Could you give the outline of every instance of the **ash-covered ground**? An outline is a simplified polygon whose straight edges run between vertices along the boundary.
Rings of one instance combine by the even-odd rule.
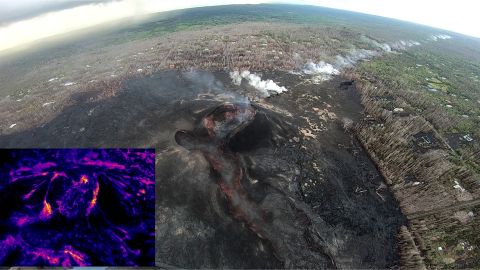
[[[353,86],[338,77],[320,84],[312,84],[299,75],[280,72],[264,74],[289,90],[266,99],[255,98],[255,89],[245,83],[234,85],[227,72],[169,71],[123,81],[122,90],[114,97],[97,102],[93,92],[76,96],[74,104],[68,107],[56,118],[40,127],[0,137],[0,147],[156,147],[156,260],[158,265],[192,268],[388,268],[397,264],[396,237],[397,230],[405,221],[379,173],[357,142],[351,130],[362,116],[360,101]]]

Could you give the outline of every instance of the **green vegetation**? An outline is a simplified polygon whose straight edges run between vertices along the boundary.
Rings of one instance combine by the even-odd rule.
[[[361,127],[359,134],[361,139],[383,169],[387,171],[400,202],[409,221],[409,228],[414,234],[415,240],[428,268],[462,268],[478,266],[480,240],[478,232],[479,219],[478,194],[480,183],[480,87],[478,79],[480,75],[480,44],[478,40],[457,37],[453,39],[427,43],[398,54],[389,54],[371,61],[362,63],[356,68],[364,98],[367,112],[387,121],[381,130],[367,125]],[[419,140],[414,136],[420,132],[429,132],[444,143],[421,149],[414,147],[415,143],[405,143]],[[418,180],[418,188],[404,184],[402,177],[412,175]],[[403,116],[387,113],[397,107],[402,107],[408,116]],[[392,96],[392,99],[377,101],[378,97]],[[422,196],[414,198],[420,191]]]
[[[179,31],[201,29],[201,28],[247,22],[278,22],[311,25],[316,25],[324,27],[332,27],[338,29],[347,28],[365,35],[377,36],[382,41],[395,41],[401,39],[418,39],[425,38],[426,28],[420,26],[378,17],[351,13],[349,17],[344,16],[345,12],[325,8],[282,5],[257,5],[254,10],[248,5],[238,5],[236,6],[226,6],[199,8],[174,12],[166,18],[163,12],[152,16],[147,23],[143,23],[137,26],[123,29],[119,31],[108,40],[112,43],[121,43],[138,39],[148,39]],[[412,26],[406,30],[405,26]]]
[[[469,75],[476,76],[480,75],[480,69],[479,62],[461,57],[438,52],[437,46],[451,46],[447,40],[444,44],[440,43],[428,44],[423,47],[415,48],[401,54],[391,54],[377,60],[363,63],[359,68],[360,73],[375,75],[389,89],[397,95],[401,97],[418,112],[429,112],[427,119],[444,135],[451,133],[464,133],[473,135],[480,139],[480,86],[477,81],[471,79]],[[448,116],[448,121],[445,121],[444,116]]]

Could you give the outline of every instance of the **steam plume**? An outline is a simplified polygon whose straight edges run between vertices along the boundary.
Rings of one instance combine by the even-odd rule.
[[[230,72],[230,76],[234,84],[240,85],[244,78],[248,83],[251,86],[258,90],[261,97],[268,97],[272,94],[279,94],[288,91],[285,87],[277,85],[275,82],[269,79],[264,81],[258,74],[250,73],[247,69],[241,72],[237,71]]]
[[[436,41],[439,39],[445,40],[447,39],[451,39],[452,37],[448,35],[444,34],[432,34],[430,37],[431,40]]]

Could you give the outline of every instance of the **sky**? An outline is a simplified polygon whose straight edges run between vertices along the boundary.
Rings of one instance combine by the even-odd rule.
[[[301,2],[309,4],[348,10],[377,15],[418,23],[452,31],[476,37],[480,37],[480,1],[476,0],[306,0]]]
[[[436,27],[480,38],[480,16],[476,13],[480,12],[480,1],[474,0],[289,0],[176,0],[172,1],[156,0],[75,0],[0,0],[0,51],[27,45],[41,39],[93,26],[107,22],[130,17],[134,18],[151,13],[193,7],[233,4],[286,3],[315,5],[348,10],[394,18],[418,23]]]

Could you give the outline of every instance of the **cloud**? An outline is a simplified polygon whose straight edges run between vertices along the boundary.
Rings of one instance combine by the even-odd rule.
[[[34,41],[53,36],[97,25],[103,23],[127,17],[134,17],[138,12],[136,5],[136,1],[120,1],[116,2],[112,2],[89,5],[80,6],[68,9],[48,13],[32,18],[12,23],[0,28],[0,51],[27,44]]]
[[[238,0],[223,1],[215,0],[201,0],[193,2],[185,0],[167,1],[143,0],[121,0],[119,1],[103,2],[92,4],[78,6],[71,8],[45,13],[35,17],[0,26],[0,51],[25,45],[38,40],[98,25],[104,23],[131,17],[131,18],[152,13],[194,7],[219,5],[224,4],[235,4],[246,3],[253,4],[262,2],[258,0],[246,0],[242,1]],[[11,10],[15,7],[10,4],[6,6],[7,0],[1,0],[1,8],[7,10]],[[28,0],[22,0],[20,5],[27,5]]]
[[[464,0],[458,0],[454,1],[448,0],[443,1],[435,0],[401,0],[337,0],[293,0],[287,2],[322,6],[353,11],[387,17],[418,23],[473,36],[480,37],[480,18],[477,13],[480,8],[480,1]]]
[[[36,1],[32,0],[0,0],[0,24],[3,20],[4,25],[0,25],[0,51],[25,45],[41,39],[90,27],[115,20],[158,12],[195,7],[234,4],[253,4],[273,2],[280,2],[271,0],[201,0],[196,1],[186,0],[165,1],[153,0],[121,0],[117,1],[95,0],[95,4],[91,4],[92,0],[79,1],[53,0]],[[323,6],[354,11],[394,18],[425,24],[474,36],[480,37],[480,17],[476,14],[480,7],[480,1],[461,0],[453,1],[421,0],[406,0],[402,1],[394,0],[286,0],[281,2],[308,4]],[[5,24],[5,22],[16,18],[22,20]],[[52,3],[51,8],[45,7],[46,3]],[[40,8],[39,1],[44,7]],[[456,18],[451,20],[444,18]],[[62,7],[66,9],[57,10]]]
[[[14,1],[8,0],[0,0],[0,26],[1,26],[18,21],[33,18],[46,13],[87,5],[104,2],[110,2],[113,0],[83,0],[79,1],[57,0],[45,0],[41,1],[31,0],[18,0]]]

